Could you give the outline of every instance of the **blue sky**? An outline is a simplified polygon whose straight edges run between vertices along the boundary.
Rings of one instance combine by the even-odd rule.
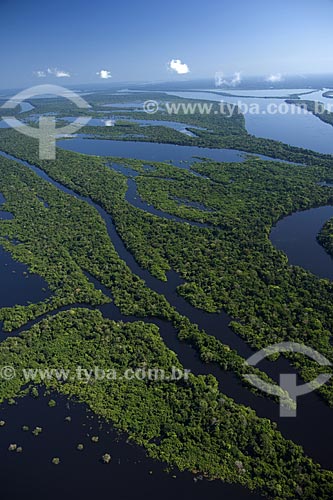
[[[43,0],[0,0],[1,33],[2,43],[0,57],[0,88],[9,88],[41,83],[55,83],[68,85],[99,82],[180,80],[213,77],[217,71],[237,79],[237,74],[272,76],[278,78],[286,74],[319,73],[333,73],[333,31],[331,25],[333,17],[333,0],[170,0],[166,2],[155,0],[133,0],[118,2],[111,0],[95,0],[91,2],[80,0],[58,0],[54,3]],[[173,70],[167,65],[174,59]]]

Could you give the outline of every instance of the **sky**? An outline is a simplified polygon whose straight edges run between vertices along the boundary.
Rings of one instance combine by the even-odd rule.
[[[1,37],[0,66],[0,88],[18,88],[44,83],[55,83],[68,86],[81,83],[159,81],[212,78],[217,74],[220,81],[235,86],[240,85],[242,78],[253,75],[259,75],[271,82],[280,81],[288,74],[333,73],[333,0],[327,0],[155,0],[130,0],[126,1],[96,0],[89,2],[82,0],[58,0],[54,3],[43,0],[0,0]]]

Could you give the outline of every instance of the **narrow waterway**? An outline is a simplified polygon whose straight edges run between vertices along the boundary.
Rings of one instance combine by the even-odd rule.
[[[270,399],[256,396],[243,386],[233,373],[224,372],[215,365],[201,363],[194,349],[178,340],[177,335],[171,324],[155,319],[149,319],[160,327],[160,332],[168,347],[175,351],[185,368],[189,368],[195,373],[211,373],[216,376],[220,384],[221,391],[233,398],[236,402],[250,406],[256,410],[259,416],[267,417],[276,422],[284,436],[303,446],[306,452],[324,466],[328,468],[332,467],[332,455],[330,450],[327,446],[327,442],[333,438],[332,411],[315,392],[299,399],[298,414],[297,418],[289,419],[281,419],[278,414],[279,410],[278,405]],[[0,154],[19,162],[31,169],[39,176],[64,192],[88,203],[96,209],[105,221],[110,238],[119,255],[126,263],[133,273],[144,279],[148,287],[159,293],[164,294],[168,301],[182,314],[190,318],[192,322],[197,324],[209,334],[216,336],[224,343],[234,348],[246,359],[253,352],[247,344],[232,331],[228,326],[230,319],[225,313],[217,314],[209,314],[195,308],[178,295],[176,289],[182,281],[175,272],[169,272],[167,284],[151,276],[149,272],[141,269],[118,235],[111,216],[90,199],[81,196],[52,179],[44,172],[36,167],[5,153]],[[282,359],[273,363],[267,361],[258,366],[278,381],[279,374],[293,372],[286,360]],[[102,312],[113,319],[134,320],[138,318],[123,317],[117,312],[111,303],[101,307]]]

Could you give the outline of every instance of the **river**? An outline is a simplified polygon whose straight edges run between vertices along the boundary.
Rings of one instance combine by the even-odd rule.
[[[1,419],[6,420],[6,425],[0,429],[1,491],[2,498],[18,500],[23,498],[57,500],[61,498],[85,499],[92,498],[114,498],[125,500],[136,498],[140,500],[157,498],[163,500],[182,497],[200,500],[204,497],[214,498],[218,497],[257,500],[263,497],[248,493],[244,488],[215,481],[203,481],[189,473],[180,473],[175,470],[167,475],[164,470],[166,465],[147,458],[142,448],[127,443],[125,438],[114,431],[111,425],[96,417],[83,404],[76,404],[53,394],[46,398],[41,396],[36,399],[29,397],[19,400],[16,405],[0,405]],[[22,453],[9,452],[8,447],[12,442],[23,448]],[[102,463],[101,458],[104,453],[109,453],[112,458],[108,465]],[[31,432],[36,426],[42,427],[42,433],[36,438]],[[57,467],[51,463],[53,457],[59,457],[62,461]],[[48,407],[48,401],[52,398],[58,404],[53,408]],[[98,444],[91,441],[91,436],[99,436]],[[84,451],[77,451],[77,444],[84,444]],[[28,433],[22,430],[23,425],[29,427]],[[71,422],[65,420],[70,415]]]
[[[308,270],[319,277],[333,280],[333,259],[317,241],[317,236],[326,221],[333,217],[333,206],[324,206],[295,213],[282,219],[272,230],[270,238],[275,247],[287,254],[290,265],[296,265]]]
[[[322,153],[329,154],[333,154],[333,128],[330,124],[325,123],[311,113],[289,104],[285,103],[283,99],[256,97],[235,97],[221,96],[217,93],[201,92],[173,92],[168,94],[172,97],[173,95],[180,98],[232,103],[244,105],[244,113],[247,131],[256,136],[280,141],[293,146],[309,149]],[[322,92],[300,96],[303,100],[314,100],[319,99],[323,102],[330,103],[333,107],[333,100],[328,98],[322,98]],[[259,110],[259,112],[251,112],[251,105],[253,110]],[[282,109],[277,113],[275,109]],[[275,95],[279,95],[277,90]]]
[[[332,467],[332,458],[331,453],[327,446],[327,439],[333,439],[332,411],[315,392],[301,398],[299,402],[299,409],[297,418],[289,419],[279,419],[278,405],[270,399],[256,396],[246,388],[234,374],[220,370],[217,366],[202,363],[193,349],[189,346],[180,342],[171,324],[152,318],[151,320],[160,327],[160,332],[168,347],[175,351],[185,368],[189,368],[196,374],[212,373],[218,379],[222,392],[235,399],[236,402],[250,406],[256,410],[259,416],[266,417],[277,422],[279,428],[284,436],[302,445],[307,453],[326,467]],[[151,276],[149,272],[141,268],[127,249],[118,234],[112,219],[105,211],[90,199],[81,196],[52,179],[44,172],[26,162],[19,161],[34,171],[38,175],[66,193],[88,203],[96,209],[105,221],[110,238],[117,252],[135,274],[145,280],[147,286],[159,293],[164,294],[167,299],[180,313],[189,317],[209,334],[218,337],[224,343],[237,350],[239,354],[245,358],[249,357],[253,352],[243,340],[232,332],[228,326],[230,319],[225,313],[217,314],[206,313],[193,307],[177,294],[176,288],[182,281],[175,272],[170,272],[166,283]],[[278,380],[279,374],[294,372],[285,359],[273,363],[266,361],[261,364],[260,368],[266,371],[273,379]],[[104,315],[116,320],[132,321],[136,319],[122,316],[113,304],[108,304],[100,308]],[[101,286],[95,281],[96,287]],[[16,159],[8,155],[4,155],[10,158]]]
[[[184,493],[196,499],[205,495],[224,496],[231,499],[260,498],[240,487],[227,485],[220,482],[193,481],[193,475],[176,473],[177,480],[163,473],[163,466],[146,458],[140,448],[133,447],[129,450],[124,438],[114,439],[114,435],[107,435],[101,438],[97,455],[89,446],[89,453],[79,455],[73,443],[83,440],[82,427],[86,416],[84,406],[71,404],[71,413],[78,425],[71,427],[73,435],[70,450],[64,437],[64,446],[59,449],[59,443],[66,434],[62,424],[68,403],[57,397],[58,404],[56,408],[49,409],[45,401],[27,398],[19,402],[22,412],[11,406],[1,407],[0,412],[11,424],[2,429],[2,447],[0,451],[5,458],[5,491],[13,493],[12,499],[19,498],[22,491],[28,487],[30,492],[35,487],[29,480],[36,477],[35,460],[29,460],[25,454],[8,456],[3,444],[17,440],[20,426],[25,425],[28,420],[51,430],[45,435],[42,455],[32,447],[32,456],[37,458],[40,487],[45,491],[47,482],[68,484],[69,491],[81,491],[86,496],[89,487],[85,478],[89,476],[90,482],[97,485],[94,491],[103,494],[108,493],[110,473],[113,491],[124,493],[120,498],[130,498],[133,493],[133,485],[129,484],[128,477],[135,483],[140,494],[137,498],[151,498],[156,495],[162,498]],[[241,384],[235,375],[224,372],[214,365],[203,364],[190,346],[179,342],[172,325],[155,318],[147,318],[159,326],[161,334],[168,347],[174,350],[185,367],[196,373],[212,373],[217,377],[222,391],[240,403],[252,406],[260,416],[267,417],[276,422],[283,435],[302,445],[308,454],[327,468],[332,468],[332,457],[327,443],[333,439],[332,412],[315,392],[299,399],[298,417],[294,419],[279,419],[278,414],[278,405],[267,398],[257,397]],[[112,218],[100,207],[91,200],[81,196],[56,182],[36,167],[20,161],[38,175],[66,193],[92,205],[105,221],[110,238],[117,252],[133,272],[145,280],[147,286],[159,293],[163,293],[172,305],[211,335],[215,335],[245,358],[252,354],[251,348],[228,328],[230,318],[225,314],[208,314],[194,308],[178,295],[176,289],[183,281],[175,272],[169,272],[167,283],[161,282],[139,266],[120,238]],[[287,253],[290,263],[300,265],[321,277],[333,278],[332,261],[316,241],[316,235],[325,221],[333,215],[333,207],[323,207],[286,217],[272,230],[271,239],[276,246]],[[239,151],[200,148],[132,142],[75,139],[57,142],[65,149],[103,156],[122,156],[150,161],[172,161],[176,165],[189,169],[194,156],[207,157],[222,161],[244,161],[245,154]],[[138,208],[181,223],[189,222],[159,211],[146,204],[138,196],[134,178],[128,180],[127,201]],[[266,361],[259,366],[277,381],[280,373],[293,372],[285,359],[275,363]],[[105,316],[116,320],[133,321],[138,318],[122,316],[113,303],[99,307]],[[117,457],[109,469],[98,462],[98,456],[109,450],[110,446],[117,448],[110,454]],[[66,468],[50,466],[53,448],[56,456],[65,456]],[[17,290],[21,286],[15,283],[7,295],[17,303]],[[9,283],[14,277],[0,269],[2,283]],[[59,494],[57,486],[48,494],[48,498],[56,498]],[[43,300],[31,295],[29,286],[29,301]],[[46,286],[42,282],[36,286],[39,291]],[[6,255],[13,266],[21,266]],[[101,284],[92,278],[96,287],[102,288]],[[311,232],[307,223],[307,216],[311,221]],[[19,436],[25,448],[30,446]],[[14,479],[18,476],[23,479],[19,483]]]

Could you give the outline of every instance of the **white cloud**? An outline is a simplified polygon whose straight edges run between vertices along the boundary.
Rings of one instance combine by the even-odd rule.
[[[241,73],[242,72],[235,72],[231,79],[229,79],[229,80],[225,78],[223,72],[217,72],[215,75],[215,84],[217,87],[224,86],[234,87],[240,84],[242,80]]]
[[[39,71],[35,71],[33,74],[39,78],[45,78],[46,76],[46,72],[41,70],[37,70]]]
[[[190,72],[190,70],[187,64],[178,59],[173,59],[168,63],[168,67],[169,69],[174,71],[179,74],[186,74]]]
[[[100,71],[96,73],[101,79],[108,79],[112,78],[111,72],[107,70],[103,70],[104,69],[100,70]]]
[[[51,75],[52,75],[58,78],[68,77],[72,76],[67,71],[56,69],[58,68],[48,68],[47,71],[48,74]]]
[[[267,82],[274,83],[280,82],[284,79],[283,78],[281,73],[276,73],[278,74],[273,74],[269,75],[266,79]]]
[[[55,75],[56,77],[60,78],[65,77],[69,77],[71,76],[70,73],[60,70],[56,70]]]

